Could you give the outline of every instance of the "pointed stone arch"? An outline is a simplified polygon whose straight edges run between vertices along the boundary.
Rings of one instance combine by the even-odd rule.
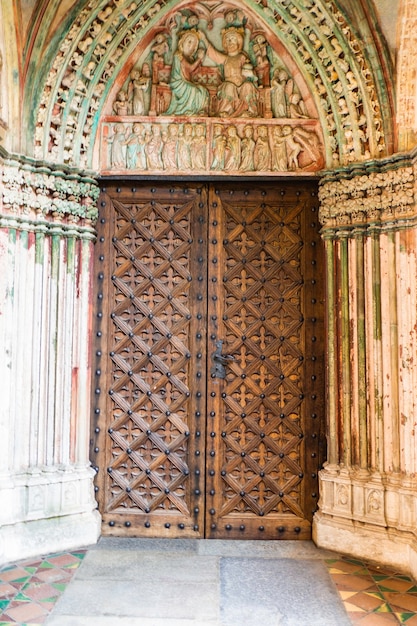
[[[365,49],[359,36],[339,9],[336,1],[310,0],[289,0],[269,2],[247,0],[244,10],[267,30],[292,62],[309,92],[319,117],[324,143],[325,166],[330,169],[388,155],[393,152],[393,124],[387,85],[372,65],[373,55]],[[44,85],[39,85],[37,102],[29,105],[37,110],[32,153],[35,158],[85,169],[98,170],[94,159],[94,147],[98,130],[98,123],[110,96],[125,77],[137,58],[139,47],[148,45],[156,29],[176,10],[196,6],[196,2],[164,0],[145,4],[128,0],[104,0],[98,4],[90,0],[80,12],[62,41]],[[221,3],[210,1],[204,4],[214,9]],[[231,0],[230,4],[241,9],[241,4]]]

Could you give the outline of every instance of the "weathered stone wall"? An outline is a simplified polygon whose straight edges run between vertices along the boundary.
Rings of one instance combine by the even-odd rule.
[[[417,469],[415,388],[417,380],[417,286],[416,282],[417,258],[416,154],[368,164],[364,167],[330,173],[322,180],[320,195],[322,231],[326,246],[327,298],[327,368],[329,443],[328,462],[321,474],[320,510],[315,519],[315,538],[319,545],[366,558],[372,558],[417,573],[416,545],[417,511]]]
[[[0,416],[1,439],[0,444],[0,561],[4,562],[57,549],[90,543],[96,540],[99,528],[92,489],[92,473],[88,456],[90,393],[90,344],[91,290],[96,188],[94,181],[69,172],[51,170],[17,158],[0,157],[0,250],[2,269],[0,276],[0,332],[2,351],[0,366],[2,397]]]

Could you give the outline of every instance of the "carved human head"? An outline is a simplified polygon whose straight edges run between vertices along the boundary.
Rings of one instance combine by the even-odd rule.
[[[178,44],[178,49],[186,58],[190,58],[194,57],[199,45],[199,39],[198,34],[194,31],[190,30],[183,33]]]
[[[232,56],[237,54],[242,51],[243,47],[244,40],[243,35],[243,29],[238,28],[234,27],[225,28],[222,34],[222,39],[223,47],[226,53]]]

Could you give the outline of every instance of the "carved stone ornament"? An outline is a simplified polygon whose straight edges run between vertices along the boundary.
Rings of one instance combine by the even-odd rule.
[[[137,3],[126,0],[88,0],[78,13],[49,70],[45,84],[39,89],[33,151],[34,158],[96,170],[102,167],[114,173],[121,167],[112,165],[111,147],[105,143],[100,157],[96,151],[104,136],[110,139],[115,133],[114,125],[102,128],[98,120],[112,121],[160,123],[163,132],[162,116],[168,112],[181,122],[181,115],[202,116],[204,120],[248,119],[250,123],[262,118],[281,128],[291,122],[310,133],[309,143],[319,143],[326,167],[334,167],[386,156],[392,146],[391,111],[379,101],[386,102],[384,87],[377,84],[368,57],[335,0],[305,0],[301,10],[298,2],[288,0],[272,5],[261,0],[245,4],[244,12],[228,4],[209,1],[182,3],[180,11],[172,0],[162,0]],[[320,169],[305,149],[299,151],[298,166],[301,172]],[[206,137],[212,136],[212,128],[206,128]],[[206,164],[213,162],[211,153]]]
[[[19,221],[20,218],[36,220],[41,217],[69,219],[73,222],[82,222],[90,226],[97,218],[97,211],[96,202],[100,191],[95,180],[85,177],[70,171],[55,170],[14,158],[0,155],[0,205],[1,209],[0,218],[2,223],[10,219]]]
[[[339,485],[337,485],[336,490],[336,500],[337,506],[344,508],[347,508],[349,504],[350,499],[349,496],[349,491],[347,486],[343,484]]]
[[[320,205],[320,221],[326,229],[334,229],[382,223],[394,224],[414,220],[417,216],[415,190],[417,169],[416,162],[416,154],[410,156],[406,155],[400,158],[386,159],[378,163],[372,163],[366,168],[356,167],[349,171],[345,169],[338,172],[330,173],[322,179],[319,192]]]
[[[379,514],[381,509],[383,500],[381,492],[376,490],[372,490],[368,493],[367,500],[366,511],[368,515],[372,515]]]
[[[300,88],[270,44],[265,33],[239,10],[225,6],[209,22],[199,3],[196,12],[185,10],[178,12],[164,30],[159,29],[112,102],[111,113],[103,119],[101,133],[101,169],[103,173],[128,172],[223,174],[237,173],[254,174],[261,172],[275,173],[314,172],[323,167],[324,161],[320,126],[315,112],[313,117],[302,100]]]

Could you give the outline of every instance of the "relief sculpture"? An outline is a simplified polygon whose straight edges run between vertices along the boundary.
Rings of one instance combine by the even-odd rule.
[[[236,172],[254,173],[259,172],[293,172],[303,169],[314,172],[321,164],[321,144],[316,130],[296,125],[277,125],[259,120],[257,124],[221,122],[211,124],[204,121],[178,123],[173,117],[169,123],[156,121],[130,124],[125,122],[109,123],[104,124],[103,145],[108,144],[112,170],[136,170],[142,172],[164,172],[175,173],[192,171],[197,173]]]
[[[209,100],[209,91],[202,85],[195,83],[193,79],[196,69],[200,67],[205,54],[203,49],[199,48],[200,40],[199,34],[194,29],[184,31],[179,40],[177,49],[175,53],[171,70],[171,74],[170,85],[172,94],[170,105],[166,111],[166,115],[171,115],[204,116],[208,114]]]
[[[108,115],[102,122],[102,167],[104,171],[173,172],[225,173],[240,172],[247,174],[261,172],[280,173],[301,170],[312,172],[322,168],[322,143],[319,123],[315,110],[308,110],[302,96],[302,90],[278,54],[271,47],[266,33],[256,24],[249,21],[240,10],[224,5],[211,10],[211,18],[202,9],[204,3],[196,3],[196,12],[185,9],[170,17],[165,28],[159,27],[153,39],[129,73],[127,79],[115,95]]]
[[[217,50],[203,32],[202,38],[206,45],[207,56],[222,68],[223,81],[219,85],[217,92],[217,116],[222,117],[258,117],[258,91],[255,83],[257,80],[254,73],[254,69],[247,54],[243,51],[244,37],[244,30],[240,27],[231,25],[223,30],[222,37],[223,51]]]

